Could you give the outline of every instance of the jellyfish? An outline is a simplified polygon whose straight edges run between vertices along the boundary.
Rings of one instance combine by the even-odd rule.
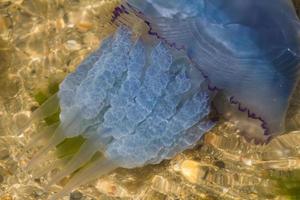
[[[225,118],[236,123],[241,132],[246,132],[247,136],[263,142],[284,131],[284,121],[290,97],[293,92],[299,76],[299,56],[298,19],[290,1],[286,0],[274,0],[271,5],[265,1],[233,0],[229,2],[222,0],[205,1],[201,0],[173,0],[169,1],[155,0],[128,0],[123,2],[113,11],[111,24],[118,27],[116,33],[103,41],[98,49],[84,60],[73,73],[69,74],[60,85],[59,92],[44,103],[32,116],[30,121],[36,121],[51,115],[60,107],[60,122],[45,128],[45,133],[54,132],[50,139],[29,163],[28,169],[32,169],[47,158],[48,153],[52,151],[67,138],[81,136],[86,139],[78,151],[63,164],[52,164],[61,170],[50,180],[48,185],[54,184],[68,175],[70,179],[61,191],[55,194],[51,199],[56,199],[63,196],[76,187],[119,168],[135,168],[150,164],[156,164],[196,145],[202,135],[216,125],[210,114],[213,109]],[[31,141],[31,147],[46,134],[40,134]],[[101,156],[93,159],[96,152],[101,152]]]
[[[299,21],[291,1],[287,0],[264,1],[258,0],[233,0],[229,2],[224,0],[172,0],[168,1],[160,0],[126,0],[115,11],[113,20],[132,27],[137,23],[130,17],[134,15],[146,24],[148,34],[163,41],[173,48],[183,51],[194,64],[203,74],[209,82],[209,88],[218,92],[217,97],[214,101],[217,109],[226,119],[235,121],[241,132],[245,132],[246,136],[253,137],[261,141],[267,140],[274,136],[284,132],[286,114],[289,103],[290,97],[294,90],[299,76]]]
[[[53,113],[56,107],[60,107],[60,123],[49,126],[47,132],[55,131],[50,140],[33,158],[28,165],[28,169],[32,169],[46,159],[49,151],[53,150],[67,138],[81,136],[86,139],[76,154],[60,167],[60,171],[49,181],[49,186],[54,184],[70,174],[74,174],[61,192],[54,195],[51,199],[56,199],[66,194],[75,187],[83,184],[95,178],[110,172],[117,168],[132,168],[141,167],[148,164],[156,164],[194,146],[204,133],[208,131],[214,124],[209,118],[211,97],[212,93],[207,88],[205,79],[197,68],[183,55],[177,55],[165,44],[159,41],[155,43],[150,43],[141,37],[135,38],[130,29],[121,26],[114,35],[104,40],[100,48],[93,53],[80,64],[75,71],[67,76],[60,85],[59,91],[39,108],[33,115],[33,119],[42,119]],[[92,162],[91,159],[98,151],[103,155]],[[36,143],[39,139],[34,139],[32,143]]]

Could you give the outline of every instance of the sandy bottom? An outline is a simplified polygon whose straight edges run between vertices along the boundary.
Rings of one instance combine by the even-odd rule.
[[[40,91],[51,91],[51,86],[60,81],[80,63],[83,58],[99,45],[99,41],[115,30],[108,24],[110,13],[116,4],[118,0],[55,0],[51,1],[41,0],[32,1],[28,0],[0,0],[0,171],[0,200],[46,199],[53,192],[58,191],[65,183],[65,179],[47,191],[44,187],[49,179],[56,171],[52,171],[43,177],[35,178],[23,168],[34,152],[23,152],[29,140],[36,132],[35,126],[24,132],[19,131],[30,114],[38,106],[33,96]],[[233,125],[226,123],[220,123],[217,127],[205,135],[196,147],[181,154],[170,161],[166,161],[160,164],[132,170],[119,169],[108,175],[87,185],[82,186],[64,199],[145,199],[150,200],[171,199],[286,199],[288,194],[292,194],[289,189],[283,188],[281,184],[288,185],[292,181],[288,177],[294,177],[291,188],[300,187],[300,134],[295,131],[291,131],[273,140],[268,145],[257,145],[247,142],[237,134]],[[291,130],[300,130],[300,107],[299,94],[294,94],[287,123]]]

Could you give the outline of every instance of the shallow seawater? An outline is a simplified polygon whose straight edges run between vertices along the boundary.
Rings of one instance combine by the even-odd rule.
[[[37,101],[54,92],[57,88],[57,84],[82,61],[84,57],[94,50],[102,39],[115,30],[109,23],[112,10],[118,4],[118,0],[55,0],[51,1],[43,0],[0,0],[0,174],[0,200],[47,199],[50,193],[58,191],[65,184],[66,179],[46,190],[47,179],[57,172],[54,170],[44,177],[35,178],[23,168],[35,152],[31,151],[25,154],[24,149],[29,140],[40,128],[33,126],[24,133],[19,131],[30,114],[38,105]],[[158,199],[296,199],[300,199],[300,131],[293,130],[300,130],[300,84],[296,90],[290,105],[287,122],[289,132],[274,139],[266,145],[256,145],[239,136],[234,125],[222,121],[213,130],[206,134],[194,149],[183,152],[170,161],[165,161],[158,165],[149,165],[145,167],[131,170],[119,169],[108,175],[87,185],[82,186],[64,199]],[[300,3],[296,2],[296,6],[300,7]]]

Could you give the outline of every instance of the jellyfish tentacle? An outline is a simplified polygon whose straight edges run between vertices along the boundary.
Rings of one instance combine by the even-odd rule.
[[[25,150],[26,151],[27,151],[33,147],[35,145],[42,140],[45,140],[50,138],[52,134],[52,132],[53,134],[59,125],[59,122],[58,122],[56,123],[55,123],[49,126],[44,127],[40,132],[41,133],[37,133],[34,137],[30,139],[30,142],[26,145]]]
[[[69,160],[70,160],[71,156],[65,156],[67,157],[59,158],[53,161],[48,165],[45,167],[40,168],[42,169],[34,170],[33,173],[33,177],[38,178],[43,177],[41,176],[45,175],[53,170],[63,166],[63,164]]]
[[[56,200],[65,195],[69,192],[74,188],[80,185],[87,183],[100,177],[111,172],[117,168],[118,168],[118,166],[115,161],[109,160],[104,158],[104,159],[96,161],[95,161],[88,166],[82,169],[73,176],[60,192],[57,193],[50,197],[50,200]]]
[[[47,187],[48,187],[56,183],[69,174],[73,173],[73,172],[81,167],[89,161],[97,151],[102,150],[104,149],[106,145],[101,142],[102,138],[97,135],[93,135],[95,136],[91,138],[88,138],[86,142],[81,146],[79,150],[66,165],[63,169],[63,170],[57,173],[51,180],[48,184]]]
[[[49,98],[38,108],[33,112],[31,116],[27,122],[23,128],[22,126],[22,131],[26,130],[31,124],[35,122],[48,117],[54,114],[58,111],[59,107],[59,99],[57,93],[56,93]]]
[[[64,131],[60,125],[56,130],[54,134],[51,138],[48,144],[45,146],[35,155],[33,157],[29,162],[26,168],[27,170],[32,169],[32,167],[38,163],[39,162],[43,161],[46,157],[47,153],[53,148],[63,141],[66,137],[64,133]]]
[[[37,119],[42,119],[50,116],[54,114],[54,113],[58,111],[59,107],[59,99],[56,93],[49,98],[38,108],[37,109],[32,115],[32,116],[31,120],[33,121]]]

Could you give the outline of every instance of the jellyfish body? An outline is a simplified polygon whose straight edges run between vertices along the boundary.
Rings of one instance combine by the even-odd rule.
[[[172,47],[184,51],[191,60],[210,82],[210,89],[221,91],[225,93],[230,109],[217,103],[225,114],[239,114],[238,120],[243,121],[243,116],[248,120],[259,124],[259,130],[263,135],[280,134],[285,128],[284,122],[289,100],[299,76],[299,21],[291,2],[287,0],[263,1],[259,0],[233,0],[229,2],[225,0],[178,0],[174,1],[154,0],[128,0],[123,3],[123,9],[119,17],[127,18],[128,13],[132,12],[146,23],[148,27],[148,33],[164,41]]]
[[[31,160],[30,167],[35,165],[45,157],[46,153],[65,139],[80,135],[87,139],[80,149],[51,181],[49,185],[53,184],[73,172],[87,163],[97,151],[102,152],[104,157],[94,162],[76,173],[62,191],[52,198],[55,199],[77,186],[106,173],[118,167],[131,168],[139,167],[149,164],[155,164],[172,157],[176,154],[194,146],[204,132],[210,129],[213,125],[207,118],[210,111],[210,92],[204,87],[205,81],[199,70],[192,65],[185,57],[175,57],[172,52],[163,43],[147,44],[141,39],[133,40],[128,29],[120,28],[115,35],[107,39],[102,43],[101,47],[80,64],[75,72],[68,75],[61,84],[57,95],[61,109],[60,118],[60,124],[48,144]]]
[[[91,69],[79,67],[75,73],[69,75],[62,83],[58,94],[61,106],[61,122],[65,123],[75,115],[80,119],[74,127],[64,131],[69,138],[75,134],[82,134],[87,138],[92,137],[96,134],[103,141],[109,141],[109,144],[104,144],[105,154],[119,162],[120,166],[130,168],[144,165],[148,163],[158,163],[168,155],[168,159],[176,153],[171,151],[177,140],[176,136],[188,134],[187,132],[209,114],[209,96],[206,91],[200,88],[205,81],[201,73],[184,59],[174,58],[167,48],[161,43],[147,50],[143,42],[139,40],[133,43],[127,30],[120,29],[114,38],[110,38],[102,44],[101,54]],[[70,102],[71,97],[74,102]]]
[[[223,112],[230,119],[237,120],[241,128],[254,127],[250,132],[258,132],[259,139],[267,139],[264,135],[277,134],[284,130],[284,120],[290,97],[297,81],[299,70],[299,53],[298,20],[291,4],[286,0],[276,0],[272,2],[254,0],[233,0],[229,2],[222,0],[175,0],[170,1],[156,0],[127,0],[113,12],[112,22],[117,25],[122,24],[115,35],[103,41],[100,48],[93,53],[79,65],[75,72],[68,75],[61,85],[58,93],[33,114],[33,118],[42,118],[54,108],[61,107],[60,124],[48,128],[48,132],[56,128],[50,142],[30,161],[29,168],[42,161],[47,152],[69,137],[83,136],[86,140],[77,153],[62,167],[60,172],[50,181],[49,185],[56,183],[62,178],[76,171],[62,191],[52,197],[56,199],[65,194],[77,186],[120,167],[133,168],[158,163],[165,159],[171,158],[176,154],[194,146],[201,136],[214,125],[208,118],[213,97],[218,110]],[[147,29],[147,37],[141,32],[137,40],[131,32],[141,20]],[[103,158],[88,163],[97,151],[103,152]],[[217,97],[216,92],[224,92],[226,100]]]

